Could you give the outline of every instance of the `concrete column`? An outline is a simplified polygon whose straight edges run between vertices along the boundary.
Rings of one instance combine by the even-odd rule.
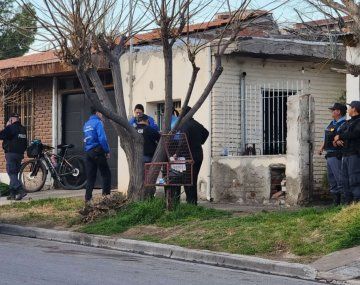
[[[360,100],[360,78],[359,76],[355,77],[353,75],[347,74],[346,77],[346,89],[347,93],[346,98],[348,103],[349,103],[354,100]],[[347,47],[346,50],[346,59],[348,63],[360,65],[360,47]]]
[[[287,150],[286,179],[287,201],[290,204],[297,204],[301,203],[307,199],[309,194],[310,184],[309,182],[310,178],[309,172],[310,150],[309,140],[310,142],[309,103],[310,95],[288,96],[287,109]]]

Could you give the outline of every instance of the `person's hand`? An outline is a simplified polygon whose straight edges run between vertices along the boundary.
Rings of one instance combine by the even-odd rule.
[[[107,159],[110,159],[110,153],[106,153],[105,155]]]
[[[336,135],[334,138],[334,142],[338,141],[340,139],[339,135]]]
[[[8,126],[12,124],[11,120],[9,119],[7,123],[6,122],[6,126]]]
[[[340,140],[337,140],[336,143],[336,145],[341,147],[344,146],[344,141]]]
[[[318,152],[319,155],[322,155],[324,149],[322,148],[320,148]]]

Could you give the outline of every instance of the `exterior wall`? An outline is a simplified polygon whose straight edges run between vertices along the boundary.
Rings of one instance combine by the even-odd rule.
[[[164,102],[164,67],[162,53],[158,48],[147,47],[133,54],[133,90],[130,89],[130,79],[129,64],[130,58],[128,54],[123,56],[121,60],[124,84],[124,90],[126,106],[130,118],[133,113],[133,107],[139,103],[143,104],[145,108],[145,113],[151,116],[155,117],[157,103]],[[185,98],[192,71],[192,67],[187,58],[187,53],[180,50],[174,51],[173,74],[174,72],[173,92],[173,99],[183,101]],[[189,105],[192,106],[199,97],[207,82],[209,77],[209,50],[207,49],[199,53],[197,57],[196,64],[201,67],[194,89],[193,95]],[[209,184],[210,166],[209,160],[210,138],[203,147],[204,151],[204,162],[199,175],[199,186],[200,191],[199,196],[204,198],[206,195],[206,188]],[[126,192],[129,179],[128,166],[125,154],[119,145],[118,166],[118,182],[119,191]],[[210,100],[208,99],[199,110],[194,117],[210,131],[210,119],[209,104]]]
[[[286,163],[286,156],[260,156],[255,159],[252,157],[241,157],[243,158],[227,156],[229,157],[215,157],[212,166],[212,196],[215,201],[223,201],[236,202],[242,204],[265,204],[269,203],[270,197],[271,178],[270,171],[271,167],[281,166],[285,167]]]
[[[356,77],[350,74],[346,74],[346,96],[347,102],[350,102],[354,100],[360,100],[360,80],[359,76]],[[356,64],[360,64],[360,48],[358,47],[347,47],[346,52],[346,59],[349,63]]]
[[[302,94],[310,93],[313,99],[314,120],[313,131],[313,137],[314,169],[313,173],[314,195],[320,195],[324,192],[321,187],[325,171],[325,163],[324,158],[316,155],[322,141],[324,129],[331,119],[328,109],[345,91],[345,75],[331,71],[329,66],[319,63],[247,58],[233,55],[228,55],[223,59],[224,71],[213,90],[212,101],[212,155],[215,159],[221,154],[223,146],[228,146],[230,156],[235,156],[239,154],[237,149],[241,144],[241,119],[239,115],[240,111],[240,75],[246,71],[245,81],[247,86],[267,86],[275,84],[281,89],[290,81],[293,86],[289,89],[300,89]],[[251,99],[247,103],[246,107],[248,111],[247,118],[247,131],[252,135],[252,139],[260,145],[262,141],[262,110],[258,100]],[[261,93],[252,92],[251,97],[261,97]],[[259,156],[251,159],[261,159]],[[229,97],[230,92],[233,96]]]
[[[34,113],[33,112],[34,119],[34,138],[41,139],[44,144],[52,145],[52,80],[46,79],[38,79],[33,81],[34,102],[33,103]],[[10,182],[6,173],[4,152],[0,150],[0,181],[6,183]],[[4,126],[4,106],[0,106],[0,126]]]

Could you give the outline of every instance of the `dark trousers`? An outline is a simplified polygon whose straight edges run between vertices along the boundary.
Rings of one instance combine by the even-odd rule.
[[[344,191],[344,197],[346,203],[350,203],[355,200],[356,201],[360,201],[360,156],[355,154],[350,156],[344,156],[342,160],[342,179],[343,177],[342,183]]]
[[[186,199],[187,203],[197,205],[197,183],[198,177],[202,163],[202,156],[200,161],[200,159],[198,159],[194,161],[192,177],[193,181],[193,185],[191,186],[184,186],[185,191],[186,195]]]
[[[104,153],[98,153],[93,150],[91,150],[86,153],[86,157],[85,161],[86,169],[87,180],[86,189],[85,200],[87,201],[91,200],[92,196],[93,189],[95,184],[97,173],[97,169],[99,169],[102,179],[102,195],[106,195],[110,194],[111,186],[111,174],[109,166],[107,160]]]
[[[341,194],[343,191],[342,183],[342,179],[341,168],[342,160],[337,158],[338,157],[328,157],[327,160],[327,170],[328,178],[330,189],[330,193],[333,194]]]
[[[8,175],[10,179],[10,183],[9,188],[10,186],[10,191],[12,194],[16,194],[15,192],[23,190],[22,189],[22,185],[19,179],[19,173],[21,165],[21,162],[23,158],[23,154],[13,153],[5,153],[6,165],[6,170]]]

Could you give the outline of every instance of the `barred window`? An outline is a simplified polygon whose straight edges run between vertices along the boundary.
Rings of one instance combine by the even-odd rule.
[[[28,142],[34,139],[34,97],[33,90],[24,86],[22,87],[17,87],[12,89],[5,93],[4,100],[4,122],[6,123],[12,113],[16,113],[19,114],[22,125],[26,128],[27,132]]]

